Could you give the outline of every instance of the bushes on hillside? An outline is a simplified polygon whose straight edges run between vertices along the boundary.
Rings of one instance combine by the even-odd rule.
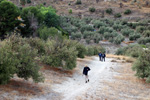
[[[130,9],[126,9],[124,13],[125,14],[127,15],[132,13]]]
[[[118,36],[114,38],[114,43],[116,44],[120,44],[123,40],[124,42],[124,36],[120,35],[118,35]]]
[[[62,67],[64,69],[72,69],[76,67],[76,60],[78,51],[77,53],[76,48],[74,45],[77,43],[70,40],[58,40],[60,39],[54,40],[54,39],[52,40],[48,40],[46,43],[46,54],[42,57],[42,61],[46,64],[47,64],[53,67]]]
[[[113,12],[112,8],[108,8],[107,10],[106,8],[106,13],[111,14],[112,14],[112,10]]]
[[[150,52],[150,50],[144,50],[140,55],[138,59],[134,64],[132,68],[135,72],[136,70],[136,74],[135,75],[139,78],[145,79],[143,78],[145,78],[147,83],[150,83],[150,60],[149,62],[150,58],[150,54],[149,56]]]
[[[81,0],[77,0],[76,3],[77,5],[82,4]]]
[[[48,28],[45,26],[40,28],[39,27],[38,33],[40,38],[44,40],[47,40],[49,37],[60,36],[62,35],[62,33],[54,27]]]
[[[145,44],[150,43],[150,37],[146,37],[146,38],[143,37],[139,39],[138,42],[140,44]]]
[[[95,12],[97,10],[93,7],[90,7],[89,10],[91,12]]]
[[[7,83],[14,74],[17,74],[18,77],[23,78],[27,80],[30,78],[32,78],[34,82],[39,82],[43,80],[43,78],[39,72],[40,67],[38,65],[35,61],[35,57],[37,56],[37,49],[32,48],[26,41],[26,40],[20,37],[14,35],[14,36],[9,37],[5,42],[4,47],[3,46],[0,50],[1,54],[2,55],[0,56],[4,58],[3,59],[1,58],[1,67],[4,73],[0,73],[0,78],[1,84],[6,83]],[[4,75],[7,74],[9,75]]]
[[[129,39],[132,40],[136,40],[141,37],[140,33],[132,33],[129,35]]]
[[[119,13],[118,13],[114,15],[115,18],[119,18],[123,16]]]
[[[81,32],[83,33],[85,31],[94,31],[94,30],[93,26],[89,25],[85,25],[81,27]]]
[[[117,55],[126,55],[134,57],[139,57],[140,54],[143,50],[141,46],[139,45],[129,45],[129,46],[121,48],[119,48],[116,52]]]

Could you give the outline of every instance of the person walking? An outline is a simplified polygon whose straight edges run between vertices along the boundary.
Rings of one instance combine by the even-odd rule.
[[[105,61],[105,58],[106,56],[104,52],[102,55],[102,61],[106,62]]]
[[[88,71],[92,70],[86,65],[83,70],[83,75],[85,75],[85,83],[89,82],[88,73]]]
[[[102,61],[102,53],[100,51],[98,55],[99,55],[99,60]]]

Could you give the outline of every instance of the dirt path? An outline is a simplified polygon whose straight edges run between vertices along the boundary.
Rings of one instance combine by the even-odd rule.
[[[66,81],[61,84],[57,84],[53,86],[53,90],[57,92],[62,94],[64,98],[62,99],[65,100],[75,100],[84,98],[86,96],[83,94],[88,93],[90,93],[96,89],[101,87],[103,85],[99,86],[99,84],[106,79],[111,78],[111,74],[110,76],[109,71],[111,67],[112,63],[111,60],[113,59],[108,58],[107,57],[106,62],[100,62],[98,58],[99,57],[93,57],[93,60],[92,61],[87,59],[85,59],[87,63],[88,62],[90,63],[86,64],[91,68],[91,72],[90,70],[89,75],[90,82],[89,83],[85,83],[84,76],[82,76],[82,70],[86,63],[83,65],[83,62],[78,62],[78,69],[77,67],[78,72],[76,73],[71,77],[66,80],[68,81]]]
[[[53,84],[45,82],[47,83],[45,84],[51,84],[51,86],[49,89],[47,86],[47,90],[52,91],[40,96],[33,97],[31,100],[150,100],[150,94],[149,96],[150,90],[150,84],[145,83],[145,81],[139,79],[134,76],[135,73],[132,71],[131,66],[132,66],[131,59],[129,59],[122,57],[117,57],[111,56],[114,58],[106,58],[106,62],[100,62],[98,57],[94,56],[95,57],[87,57],[83,59],[78,59],[77,62],[77,66],[74,71],[74,74],[69,76],[63,76],[59,77],[59,80],[63,79],[64,80],[57,83],[53,83]],[[83,68],[86,64],[88,66],[92,69],[89,73],[89,77],[90,81],[91,82],[85,83],[84,76],[82,76],[82,72]],[[58,80],[56,76],[60,75],[59,74],[55,74],[57,75],[53,78],[53,80]],[[48,76],[48,73],[46,73],[46,76]],[[49,78],[47,79],[52,79],[52,78],[53,77]]]

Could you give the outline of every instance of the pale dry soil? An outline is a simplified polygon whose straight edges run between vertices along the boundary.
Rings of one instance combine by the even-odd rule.
[[[145,83],[145,81],[140,79],[138,79],[134,76],[135,72],[132,71],[131,67],[134,60],[127,57],[110,55],[107,55],[106,61],[104,62],[99,61],[99,60],[98,56],[88,57],[87,57],[83,59],[78,58],[77,61],[77,67],[72,71],[67,71],[56,68],[48,68],[50,67],[42,64],[42,66],[44,66],[41,70],[41,71],[44,75],[45,79],[44,83],[40,83],[36,84],[31,81],[33,80],[26,81],[18,78],[14,78],[8,85],[1,85],[0,88],[0,100],[150,100],[150,84]],[[85,82],[84,77],[82,74],[83,67],[86,65],[88,66],[92,69],[89,72],[89,76],[90,82],[86,83]]]

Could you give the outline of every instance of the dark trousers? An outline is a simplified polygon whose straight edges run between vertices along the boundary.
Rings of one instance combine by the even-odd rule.
[[[99,60],[102,61],[102,57],[100,56],[99,55]]]
[[[102,61],[106,62],[105,61],[105,57],[102,57]]]

